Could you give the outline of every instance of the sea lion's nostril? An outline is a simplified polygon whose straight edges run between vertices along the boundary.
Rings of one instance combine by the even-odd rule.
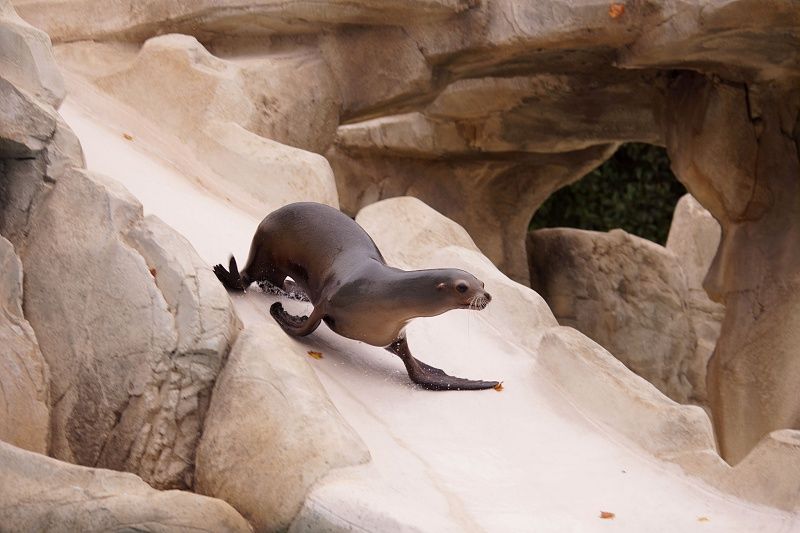
[[[491,301],[492,297],[491,296],[487,291],[484,295],[487,301],[487,303]]]

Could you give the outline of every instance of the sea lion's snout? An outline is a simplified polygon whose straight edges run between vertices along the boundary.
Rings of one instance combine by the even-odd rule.
[[[475,307],[479,310],[482,310],[486,308],[491,300],[491,296],[488,292],[484,292],[481,296],[478,297],[475,303]]]

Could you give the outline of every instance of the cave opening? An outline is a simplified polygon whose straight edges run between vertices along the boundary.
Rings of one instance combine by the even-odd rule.
[[[617,228],[665,246],[676,203],[687,191],[671,171],[669,158],[665,148],[645,143],[627,143],[620,146],[613,156],[580,180],[553,193],[536,212],[530,223],[530,230],[552,227],[567,227],[598,231],[608,231]]]

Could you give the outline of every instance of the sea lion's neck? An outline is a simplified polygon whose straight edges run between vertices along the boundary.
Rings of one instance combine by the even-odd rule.
[[[393,306],[397,313],[409,320],[416,317],[425,317],[436,316],[454,308],[454,304],[437,289],[438,284],[444,282],[448,279],[443,269],[436,269],[407,271],[385,266],[382,273],[383,283],[378,286],[378,290],[386,302]]]

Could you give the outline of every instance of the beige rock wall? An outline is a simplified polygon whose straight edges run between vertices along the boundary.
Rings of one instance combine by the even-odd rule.
[[[148,1],[140,6],[122,2],[109,3],[102,0],[83,0],[66,2],[41,0],[15,0],[14,4],[22,16],[38,27],[45,29],[56,42],[84,40],[106,40],[111,39],[142,40],[162,33],[194,31],[206,39],[233,32],[249,35],[266,35],[276,33],[302,33],[317,31],[332,24],[398,24],[415,20],[438,20],[464,10],[474,4],[474,0],[409,0],[399,3],[392,0],[333,0],[323,3],[305,0],[257,0],[246,3],[234,0],[184,0]]]
[[[749,87],[688,74],[675,81],[671,90],[667,117],[682,117],[667,121],[667,145],[676,175],[722,225],[722,240],[703,286],[712,298],[725,304],[726,313],[716,351],[710,362],[708,380],[710,403],[723,457],[734,463],[740,461],[759,439],[779,428],[800,428],[800,401],[796,386],[800,377],[800,360],[797,356],[800,282],[800,252],[795,244],[800,234],[800,154],[797,141],[800,94],[795,90],[759,86]]]
[[[260,217],[282,205],[296,201],[313,200],[338,207],[335,182],[328,162],[318,154],[283,144],[287,142],[303,147],[323,149],[331,142],[338,119],[338,92],[328,81],[330,73],[318,54],[295,53],[290,55],[238,62],[228,61],[212,55],[194,36],[171,34],[149,39],[134,55],[129,48],[87,43],[67,46],[60,53],[61,60],[68,65],[76,65],[98,87],[189,147],[196,158],[213,171],[217,180],[206,184],[210,189],[243,205],[255,216]],[[313,90],[303,74],[322,82]],[[86,57],[94,57],[94,63],[86,63]],[[319,106],[309,105],[318,99]],[[301,83],[305,89],[295,89]]]
[[[48,367],[41,353],[33,330],[23,314],[22,305],[23,279],[22,266],[10,242],[0,237],[0,334],[0,392],[0,440],[34,452],[47,453],[49,442],[49,374]]]
[[[2,77],[46,104],[57,107],[65,96],[64,82],[52,55],[50,39],[47,33],[35,28],[20,18],[12,6],[10,0],[0,0],[0,70]]]
[[[367,462],[370,456],[364,444],[336,410],[306,360],[306,347],[289,338],[277,325],[272,325],[265,331],[247,331],[238,340],[216,386],[204,433],[197,454],[197,491],[220,498],[230,503],[250,521],[258,532],[286,530],[299,511],[312,485],[332,470]]]
[[[574,327],[604,347],[632,370],[652,383],[667,396],[680,403],[705,403],[705,359],[697,361],[694,357],[697,340],[690,314],[688,289],[685,275],[676,256],[659,245],[619,230],[605,233],[563,228],[536,230],[529,235],[528,248],[533,287],[545,298],[561,325]]]
[[[10,24],[6,3],[0,26],[15,33],[17,45],[30,53],[19,53],[14,69],[0,62],[0,105],[5,117],[0,135],[0,231],[13,245],[24,272],[24,291],[19,291],[20,266],[7,245],[4,258],[11,257],[5,280],[3,335],[13,349],[4,355],[0,383],[9,384],[11,419],[4,413],[3,438],[72,462],[136,472],[155,487],[189,487],[193,484],[194,454],[214,381],[240,328],[224,289],[186,241],[157,219],[143,219],[141,206],[118,184],[85,171],[80,144],[50,104],[53,90],[38,98],[29,78],[17,83],[18,76],[48,65],[57,76],[53,59],[39,49],[48,39],[28,26]],[[44,360],[38,360],[37,340]]]
[[[697,382],[698,396],[706,398],[706,372],[707,364],[716,346],[725,312],[725,306],[711,300],[703,287],[703,282],[710,268],[720,242],[721,230],[719,224],[706,209],[701,206],[690,194],[686,194],[677,203],[666,245],[667,250],[671,251],[677,258],[686,278],[689,296],[688,302],[690,319],[697,341],[694,358],[697,370],[702,372],[702,379]]]
[[[251,526],[224,501],[180,491],[156,491],[138,477],[130,474],[71,465],[0,442],[0,508],[0,521],[3,531],[14,532],[100,531],[197,532],[251,532]]]
[[[701,285],[719,244],[720,227],[710,214],[688,193],[677,203],[666,248],[618,230],[605,233],[559,228],[533,231],[528,235],[528,250],[532,287],[543,295],[561,324],[575,327],[607,349],[632,370],[654,384],[665,394],[677,402],[707,406],[706,367],[717,342],[724,313],[724,306],[710,300]]]
[[[155,221],[142,222],[141,208],[126,191],[109,182],[76,169],[59,176],[54,187],[33,207],[37,215],[27,222],[22,257],[27,275],[25,309],[52,370],[52,455],[68,461],[136,472],[155,486],[192,486],[193,451],[201,429],[210,390],[237,331],[237,322],[224,291],[186,242]]]

